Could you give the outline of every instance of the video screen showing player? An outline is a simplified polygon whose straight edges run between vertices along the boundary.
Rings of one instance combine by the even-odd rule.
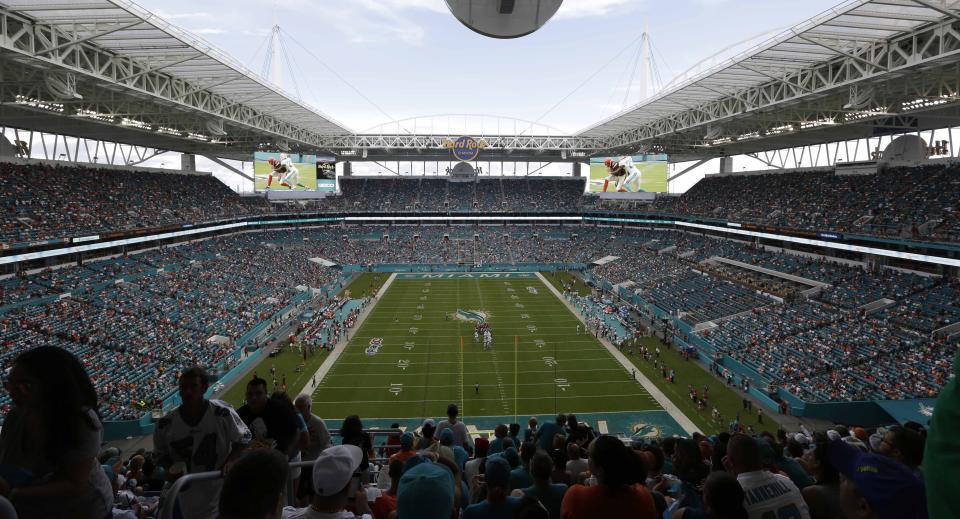
[[[317,186],[316,156],[284,153],[258,152],[255,155],[254,167],[255,173],[255,187],[257,191],[272,190],[315,190]]]
[[[602,158],[598,157],[590,159],[590,174],[589,191],[596,193],[626,193],[667,192],[667,157],[663,155],[639,155]]]

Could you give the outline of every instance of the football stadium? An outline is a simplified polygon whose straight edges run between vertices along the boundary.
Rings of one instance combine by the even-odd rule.
[[[0,3],[0,370],[0,519],[472,519],[481,518],[944,519],[960,517],[960,484],[951,474],[960,461],[960,144],[960,0],[727,1],[539,0],[240,1],[25,0]]]

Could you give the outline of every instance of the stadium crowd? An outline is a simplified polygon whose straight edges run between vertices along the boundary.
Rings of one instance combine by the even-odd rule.
[[[960,241],[960,206],[956,203],[960,198],[960,169],[955,165],[930,165],[926,166],[889,168],[872,175],[838,175],[831,171],[793,171],[783,174],[709,176],[681,196],[657,198],[652,210],[677,214],[721,218],[736,222],[750,222],[789,228],[823,230],[947,241]]]
[[[28,242],[84,236],[101,232],[156,227],[172,224],[195,223],[268,212],[270,207],[263,198],[239,196],[217,179],[208,175],[184,175],[108,169],[94,169],[78,166],[52,166],[44,164],[13,164],[0,162],[0,204],[4,209],[0,218],[0,243]]]
[[[439,178],[357,177],[339,179],[341,194],[306,204],[270,204],[261,196],[241,197],[210,175],[184,175],[69,166],[0,163],[0,203],[7,207],[0,222],[0,244],[13,244],[179,224],[189,224],[276,212],[374,212],[499,213],[578,212],[605,208],[595,197],[583,195],[584,179],[564,178],[480,178],[462,183]],[[936,165],[911,168],[890,168],[874,175],[838,175],[831,171],[802,171],[778,174],[710,176],[681,196],[662,196],[646,206],[629,205],[628,211],[696,216],[811,230],[826,230],[940,241],[960,241],[960,170],[956,166]]]
[[[102,416],[112,419],[131,419],[156,406],[180,369],[193,364],[213,365],[235,359],[236,341],[261,322],[272,323],[277,312],[304,297],[299,289],[343,282],[338,271],[307,260],[319,257],[343,265],[462,263],[466,264],[587,263],[609,255],[619,259],[590,269],[593,273],[692,325],[717,320],[697,335],[714,350],[739,361],[758,372],[758,380],[783,387],[810,401],[931,397],[945,383],[955,342],[930,333],[960,321],[960,287],[955,280],[804,257],[676,231],[624,230],[593,227],[549,227],[335,226],[321,229],[240,234],[189,243],[71,267],[49,269],[0,281],[0,365],[6,370],[15,356],[30,346],[48,344],[64,347],[82,358],[102,395]],[[751,272],[728,265],[722,279],[702,263],[718,256],[833,285],[808,298],[777,300],[756,292],[755,279],[735,275]],[[895,303],[866,317],[859,307],[886,298]],[[9,409],[9,400],[0,396],[0,413]],[[212,336],[227,337],[228,341],[210,342]],[[608,331],[614,339],[626,332]]]
[[[391,429],[387,441],[378,445],[357,415],[346,417],[335,433],[314,413],[307,395],[292,401],[283,393],[267,394],[267,381],[253,376],[246,384],[246,403],[237,410],[223,402],[203,398],[209,383],[206,371],[196,366],[183,370],[177,380],[182,404],[157,422],[152,452],[121,453],[116,447],[101,449],[102,428],[95,387],[79,359],[60,347],[39,347],[17,356],[6,384],[15,404],[0,435],[0,516],[24,519],[63,517],[98,519],[106,517],[149,519],[168,507],[185,519],[395,518],[400,519],[500,518],[589,519],[598,517],[746,519],[776,517],[807,519],[941,519],[960,515],[956,479],[951,477],[960,448],[955,431],[960,424],[960,388],[956,376],[943,390],[929,427],[914,422],[877,429],[841,425],[818,431],[735,432],[632,439],[599,433],[573,415],[559,415],[552,421],[497,425],[492,438],[468,432],[455,403],[448,406],[446,421],[426,420],[415,431]],[[215,472],[174,492],[173,483],[186,474]],[[295,495],[285,495],[291,479]]]

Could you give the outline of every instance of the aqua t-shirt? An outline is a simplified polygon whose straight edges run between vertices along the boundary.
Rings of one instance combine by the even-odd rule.
[[[518,507],[521,501],[521,497],[508,496],[505,502],[494,505],[485,500],[485,501],[471,505],[464,510],[463,519],[500,519],[513,517],[514,512]]]
[[[533,482],[532,478],[528,471],[522,466],[520,466],[511,471],[509,479],[509,486],[510,490],[521,489],[531,486]]]
[[[551,484],[543,487],[533,486],[523,489],[523,492],[527,495],[538,499],[545,508],[549,511],[551,519],[559,519],[562,501],[568,487],[563,484]]]

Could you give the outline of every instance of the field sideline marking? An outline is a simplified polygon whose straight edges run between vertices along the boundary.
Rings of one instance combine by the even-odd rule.
[[[598,339],[611,355],[629,372],[636,373],[641,384],[646,390],[677,422],[689,435],[700,430],[653,382],[652,382],[626,357],[607,341],[603,339]],[[545,278],[541,273],[537,272],[536,275],[557,298],[572,312],[574,316],[586,326],[582,317],[568,300],[566,300],[556,287]]]
[[[316,390],[317,386],[323,383],[324,379],[346,349],[351,340],[344,336],[314,374],[308,381],[301,390],[300,395],[312,395]],[[384,283],[374,298],[367,306],[358,318],[354,324],[355,331],[359,331],[367,316],[376,308],[377,304],[390,286],[395,278],[396,274],[392,273]],[[345,335],[349,336],[349,328]]]

